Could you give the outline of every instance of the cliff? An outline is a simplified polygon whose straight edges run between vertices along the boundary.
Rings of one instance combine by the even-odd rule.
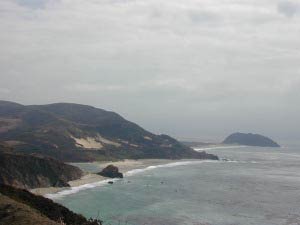
[[[16,187],[30,189],[30,188],[47,187],[53,186],[54,187],[64,187],[69,186],[67,182],[71,180],[79,179],[84,173],[78,168],[74,166],[68,165],[53,159],[36,156],[20,154],[16,154],[7,152],[0,152],[0,184],[12,185]],[[0,144],[0,150],[3,149],[3,145]]]

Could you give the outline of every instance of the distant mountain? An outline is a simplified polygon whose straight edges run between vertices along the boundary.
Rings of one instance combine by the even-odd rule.
[[[0,101],[0,140],[14,147],[15,151],[19,152],[39,154],[53,157],[60,160],[67,161],[87,161],[131,158],[135,159],[142,158],[163,158],[174,159],[187,158],[210,159],[217,159],[216,156],[202,152],[197,152],[166,135],[156,135],[145,130],[136,124],[126,120],[116,113],[84,105],[65,103],[59,103],[47,105],[34,105],[26,106],[12,102]]]
[[[258,134],[246,133],[234,133],[229,136],[223,141],[223,144],[235,144],[251,146],[268,147],[279,147],[281,146],[269,138]]]
[[[67,187],[70,185],[66,182],[73,180],[78,179],[83,175],[83,172],[78,168],[74,166],[65,164],[51,158],[47,158],[17,153],[12,153],[5,149],[6,147],[0,144],[0,184],[4,184],[27,189],[45,187]]]
[[[19,189],[6,185],[0,184],[0,224],[19,225],[86,225],[101,225],[102,221],[95,219],[87,219],[81,215],[73,212],[61,205],[41,196],[34,195],[28,191]]]

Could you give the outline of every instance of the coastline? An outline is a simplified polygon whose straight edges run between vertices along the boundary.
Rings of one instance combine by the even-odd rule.
[[[252,146],[240,145],[234,145],[218,144],[213,144],[215,145],[198,146],[190,147],[196,151],[202,151],[211,150],[226,149],[241,148],[250,147]]]
[[[88,171],[83,169],[81,165],[92,165],[99,168],[99,172],[108,165],[112,164],[118,167],[120,172],[124,174],[128,172],[133,170],[144,169],[150,166],[164,165],[165,164],[183,161],[187,161],[182,159],[181,160],[159,159],[142,159],[136,160],[126,159],[121,161],[97,161],[89,163],[72,163],[72,165],[77,166],[85,172],[85,175],[79,179],[67,182],[71,187],[52,187],[40,188],[30,189],[30,192],[39,195],[45,196],[55,194],[59,192],[82,186],[87,185],[98,182],[105,182],[105,180],[110,180],[111,178],[104,177]],[[190,158],[189,161],[193,161]]]

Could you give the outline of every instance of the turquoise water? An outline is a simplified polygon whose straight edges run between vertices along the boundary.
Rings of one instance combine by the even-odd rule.
[[[104,220],[105,224],[150,225],[211,225],[293,225],[300,224],[300,151],[296,148],[284,148],[280,149],[243,147],[245,148],[210,149],[206,151],[215,154],[226,160],[217,162],[208,161],[179,163],[150,169],[130,174],[122,180],[117,180],[113,185],[109,185],[104,182],[100,186],[88,189],[84,189],[74,194],[62,195],[57,195],[55,201],[59,202],[71,209],[88,217],[99,217]],[[96,169],[89,165],[80,165],[90,170]]]

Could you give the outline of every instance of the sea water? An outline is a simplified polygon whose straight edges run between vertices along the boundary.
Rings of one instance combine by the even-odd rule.
[[[99,218],[103,220],[105,225],[178,225],[287,225],[300,225],[300,148],[268,148],[240,147],[242,148],[206,149],[209,153],[217,154],[221,161],[190,161],[186,160],[165,165],[149,167],[143,170],[136,170],[126,173],[124,179],[115,179],[113,186],[104,181],[88,185],[51,196],[54,200],[87,217]],[[80,166],[90,170],[96,170],[90,165],[81,165]]]

